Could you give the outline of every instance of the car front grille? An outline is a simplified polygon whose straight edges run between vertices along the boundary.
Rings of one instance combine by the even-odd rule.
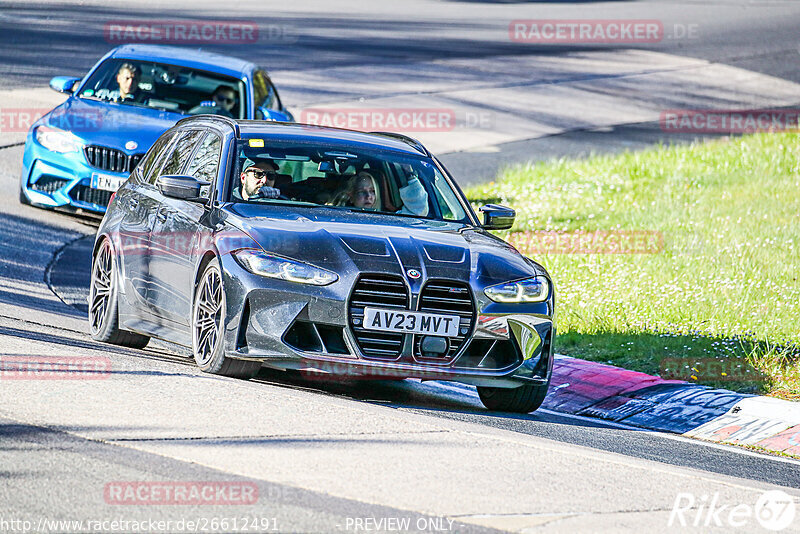
[[[119,150],[101,146],[94,145],[84,146],[84,153],[87,160],[91,166],[103,170],[121,173],[128,173],[132,172],[144,154],[134,154],[130,156]]]
[[[423,335],[414,335],[414,355],[417,360],[439,361],[451,359],[458,353],[472,330],[475,320],[475,309],[469,285],[463,282],[448,280],[431,280],[424,287],[420,295],[418,305],[418,311],[440,314],[455,315],[460,317],[459,333],[457,337],[448,338],[449,346],[447,353],[435,358],[426,357],[421,353],[420,346]]]
[[[112,193],[113,192],[104,190],[92,188],[88,186],[79,184],[69,191],[69,195],[73,200],[96,204],[105,207],[109,204]]]
[[[378,274],[368,274],[360,276],[355,285],[350,298],[349,311],[349,322],[357,344],[363,355],[368,358],[391,359],[397,359],[402,351],[405,333],[381,332],[363,328],[364,306],[371,306],[385,308],[408,309],[409,305],[408,289],[402,278],[397,276]]]
[[[52,176],[45,175],[40,177],[37,181],[29,186],[31,189],[48,193],[52,193],[62,188],[69,180]]]

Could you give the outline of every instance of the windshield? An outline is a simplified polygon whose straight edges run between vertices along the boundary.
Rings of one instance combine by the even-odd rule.
[[[442,220],[469,222],[465,203],[430,159],[402,154],[367,151],[349,148],[339,149],[324,146],[292,145],[278,143],[266,139],[255,138],[239,141],[237,147],[238,162],[234,167],[228,194],[228,201],[261,204],[276,204],[306,206],[323,206],[356,212],[374,212]]]
[[[115,102],[119,104],[159,109],[188,115],[201,114],[215,114],[244,119],[245,85],[238,79],[194,69],[152,62],[122,59],[108,59],[98,67],[80,90],[79,97]]]

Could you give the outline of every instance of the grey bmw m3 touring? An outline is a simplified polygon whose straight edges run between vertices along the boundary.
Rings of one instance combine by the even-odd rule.
[[[133,347],[144,347],[152,336],[189,347],[202,371],[247,379],[256,375],[261,367],[377,379],[449,380],[476,386],[486,408],[527,413],[538,409],[547,391],[553,365],[554,287],[546,270],[488,231],[511,228],[514,210],[494,204],[482,206],[480,220],[444,166],[417,141],[399,134],[359,132],[298,124],[236,120],[216,115],[185,118],[160,137],[111,199],[93,249],[89,319],[93,339]]]

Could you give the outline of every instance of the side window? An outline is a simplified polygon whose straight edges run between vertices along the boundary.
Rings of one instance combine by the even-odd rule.
[[[220,138],[216,133],[208,132],[195,153],[186,173],[187,174],[202,180],[213,182],[217,175],[219,167],[222,143]]]
[[[442,218],[446,220],[461,220],[467,216],[460,204],[455,192],[446,182],[444,178],[437,170],[435,173],[433,182],[436,199],[442,214]]]
[[[200,139],[203,133],[201,130],[191,130],[181,134],[181,136],[174,145],[174,147],[169,155],[167,156],[165,164],[159,175],[179,174],[185,165],[191,155],[196,144]]]
[[[162,135],[153,145],[137,166],[140,169],[142,181],[152,183],[154,182],[154,178],[151,173],[155,167],[155,163],[161,159],[160,157],[164,151],[165,148],[174,137],[174,132],[169,132],[169,133]]]
[[[266,107],[268,102],[269,94],[269,86],[268,79],[263,71],[259,70],[254,73],[253,79],[254,95],[254,102],[256,107]]]
[[[253,79],[254,91],[254,101],[256,109],[256,118],[263,119],[263,115],[258,110],[259,107],[276,110],[280,110],[281,106],[277,91],[267,75],[264,71],[259,70],[255,72]]]

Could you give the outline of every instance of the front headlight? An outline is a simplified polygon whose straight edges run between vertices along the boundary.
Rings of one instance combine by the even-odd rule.
[[[338,280],[338,275],[329,271],[313,266],[309,264],[272,255],[260,250],[252,249],[241,249],[233,252],[234,257],[240,265],[252,273],[272,278],[320,286],[328,285]]]
[[[69,132],[62,130],[45,126],[38,126],[35,132],[36,140],[44,147],[54,152],[60,153],[79,152],[82,147],[82,143],[76,136]]]
[[[494,302],[503,303],[520,303],[541,302],[547,299],[550,285],[547,279],[542,276],[537,276],[527,279],[490,286],[484,290],[485,295]]]

